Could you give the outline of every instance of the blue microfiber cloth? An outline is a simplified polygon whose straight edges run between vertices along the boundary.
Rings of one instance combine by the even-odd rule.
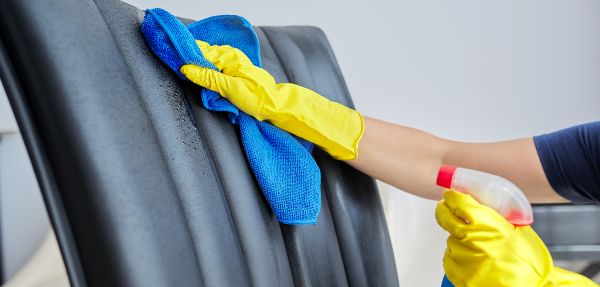
[[[447,275],[444,275],[441,287],[454,287],[454,286],[449,280],[446,276]]]
[[[320,210],[321,200],[320,192],[321,184],[320,170],[311,155],[313,144],[296,137],[268,123],[259,121],[241,111],[216,92],[206,89],[201,89],[202,103],[206,109],[219,112],[227,112],[232,123],[239,125],[242,144],[248,161],[257,181],[272,209],[280,222],[288,224],[315,224]],[[165,10],[157,8],[147,10],[142,27],[142,31],[151,50],[170,68],[182,78],[188,80],[180,71],[180,67],[185,64],[192,64],[217,70],[215,66],[203,57],[202,53],[195,43],[195,39],[201,40],[213,45],[229,45],[239,49],[245,53],[255,66],[261,66],[259,42],[256,34],[249,22],[242,17],[233,15],[213,16],[186,26]]]

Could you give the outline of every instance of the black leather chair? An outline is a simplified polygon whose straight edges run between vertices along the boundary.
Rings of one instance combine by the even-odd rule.
[[[534,216],[535,220],[533,227],[546,244],[554,259],[557,260],[580,260],[589,262],[586,267],[578,272],[588,277],[593,278],[600,273],[600,224],[598,220],[600,217],[600,205],[539,205],[534,207]]]
[[[145,12],[116,0],[6,0],[0,2],[0,74],[28,148],[63,255],[72,286],[347,286],[398,286],[391,244],[374,180],[319,150],[314,153],[323,175],[321,212],[316,226],[293,226],[278,224],[251,173],[241,150],[237,129],[229,123],[225,115],[210,112],[200,107],[198,88],[175,77],[147,49],[138,27]],[[330,46],[321,30],[311,27],[255,27],[260,39],[264,66],[280,81],[293,82],[310,88],[333,100],[352,106],[351,100]]]

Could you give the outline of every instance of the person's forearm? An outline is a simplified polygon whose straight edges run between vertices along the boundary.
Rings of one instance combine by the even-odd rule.
[[[545,176],[531,138],[493,143],[465,143],[446,140],[418,130],[370,118],[365,116],[365,130],[359,145],[357,160],[345,161],[352,166],[375,178],[392,185],[402,190],[421,197],[437,200],[441,199],[442,195],[440,188],[435,185],[436,178],[439,167],[443,164],[454,165],[484,171],[504,177],[518,185],[532,202],[563,202],[567,201],[552,190]]]
[[[354,161],[345,161],[352,166],[373,177],[396,187],[402,190],[421,197],[432,199],[441,199],[442,195],[435,184],[437,172],[442,163],[448,148],[448,142],[425,132],[363,116],[365,124],[364,133],[359,143],[358,156]]]

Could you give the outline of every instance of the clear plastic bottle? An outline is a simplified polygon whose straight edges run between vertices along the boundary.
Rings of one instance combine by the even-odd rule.
[[[508,221],[517,226],[525,226],[533,223],[533,215],[531,206],[527,199],[520,189],[511,182],[501,177],[479,171],[457,167],[444,165],[439,169],[437,180],[437,185],[445,188],[449,188],[470,195],[480,203],[489,207],[495,210],[505,217]]]

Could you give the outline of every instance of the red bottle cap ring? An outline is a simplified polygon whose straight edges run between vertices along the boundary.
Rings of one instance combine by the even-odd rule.
[[[446,188],[451,188],[452,180],[455,171],[457,167],[453,166],[446,165],[442,165],[439,170],[438,172],[436,184],[439,186]]]

